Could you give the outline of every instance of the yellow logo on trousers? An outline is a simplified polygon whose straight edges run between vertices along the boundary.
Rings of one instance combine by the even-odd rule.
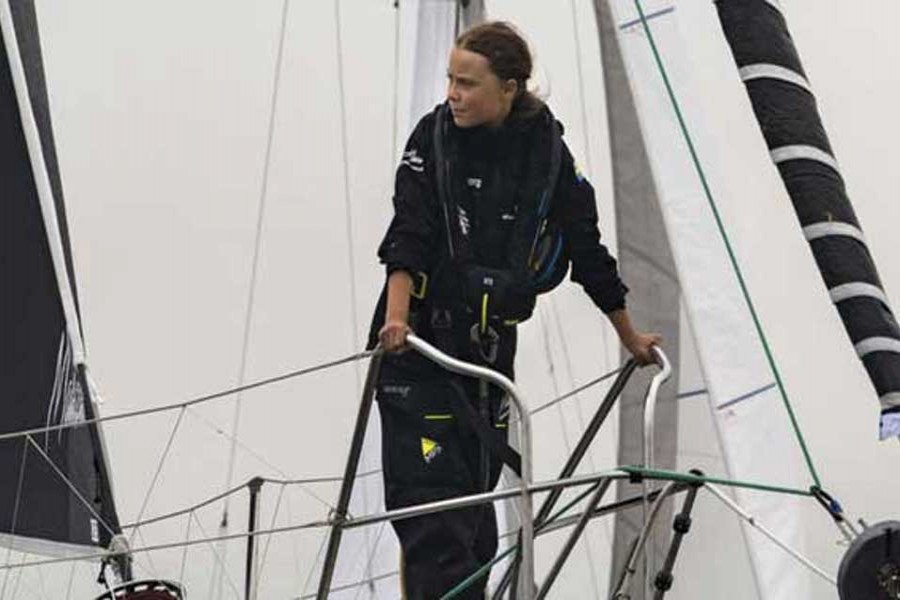
[[[421,439],[421,446],[423,458],[427,464],[429,463],[442,452],[442,447],[434,440],[423,437]]]

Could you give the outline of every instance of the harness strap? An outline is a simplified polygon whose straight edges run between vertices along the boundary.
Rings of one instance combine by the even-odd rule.
[[[458,422],[470,428],[484,447],[488,449],[514,472],[517,476],[521,477],[521,455],[507,444],[500,442],[488,426],[470,403],[462,385],[457,380],[450,380],[450,385],[458,396],[459,401],[450,403],[451,409]]]

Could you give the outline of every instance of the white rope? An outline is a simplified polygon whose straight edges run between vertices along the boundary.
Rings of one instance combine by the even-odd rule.
[[[56,474],[69,489],[76,498],[108,533],[113,537],[116,533],[95,510],[91,504],[85,499],[74,485],[45,452],[34,440],[30,435],[25,438],[39,453],[51,467]]]
[[[184,575],[186,567],[187,557],[189,547],[186,544],[183,549],[181,564],[179,572],[179,582],[184,581]],[[190,541],[191,527],[192,522],[195,517],[192,510],[188,515],[184,540],[188,543]]]
[[[255,301],[262,234],[264,224],[271,158],[274,136],[274,129],[284,47],[287,17],[289,5],[288,0],[283,0],[282,6],[280,35],[276,58],[269,115],[267,140],[264,158],[255,236],[254,250],[244,325],[238,385],[243,386],[246,376],[250,337]],[[230,451],[225,483],[222,489],[226,490],[232,486],[236,456],[236,444],[232,443]],[[242,396],[238,392],[235,403],[232,425],[232,436],[236,436],[239,428],[242,400]],[[221,530],[226,532],[228,520],[228,496],[224,504]]]
[[[131,549],[131,554],[172,548],[184,546],[184,547],[196,545],[206,545],[213,554],[221,577],[229,584],[236,598],[241,599],[241,593],[228,573],[225,566],[224,559],[217,551],[214,542],[218,541],[223,542],[229,539],[234,539],[247,536],[249,534],[233,534],[229,536],[219,536],[211,538],[207,536],[205,529],[199,519],[195,518],[195,522],[204,538],[187,542],[183,542],[164,544],[136,549]],[[216,596],[216,600],[221,599],[221,592]],[[221,586],[221,579],[219,582]]]
[[[181,541],[134,548],[130,551],[132,555],[168,549],[207,544],[214,542],[244,539],[251,536],[259,536],[277,534],[307,529],[322,528],[328,528],[333,524],[329,521],[314,521],[293,525],[264,530],[258,530],[252,534],[247,532],[213,536],[208,536],[198,518],[194,520],[205,537],[192,540],[185,542]],[[68,557],[52,558],[15,563],[0,566],[0,570],[13,570],[52,564],[63,564],[75,561],[102,559],[109,556],[109,552],[97,552],[92,554],[86,554],[75,557]]]
[[[269,549],[271,544],[272,536],[267,536],[265,546],[260,558],[257,562],[255,570],[256,574],[254,585],[255,590],[253,598],[259,598],[259,589],[260,583],[263,579],[262,575],[267,560]],[[270,529],[274,527],[279,513],[286,485],[281,485],[279,491],[278,496],[269,527]]]
[[[379,527],[375,540],[372,551],[369,555],[365,570],[366,576],[366,580],[362,583],[365,585],[372,586],[371,588],[374,594],[374,587],[372,585],[374,581],[374,577],[372,573],[373,562],[376,557],[378,544],[383,534],[387,527],[387,522],[382,522]],[[360,594],[364,588],[362,584],[358,588],[353,600],[358,600]]]
[[[333,368],[347,363],[354,362],[373,356],[374,351],[363,351],[338,359],[318,364],[264,379],[242,386],[228,389],[185,401],[151,408],[137,410],[73,422],[10,432],[0,434],[0,441],[74,428],[78,428],[105,422],[135,418],[202,404],[229,396],[246,390],[264,387],[313,373]]]
[[[281,476],[287,479],[288,475],[281,469],[269,461],[238,438],[230,435],[204,416],[195,411],[191,411],[192,415],[200,420],[201,424],[209,428],[218,434],[230,440],[244,451]],[[303,484],[310,483],[315,483],[319,481],[311,478],[306,480],[299,479],[287,481],[284,483],[296,484],[300,484],[302,491],[311,498],[328,508],[332,509],[335,507],[329,502],[314,492],[302,486]],[[273,480],[267,479],[267,481],[276,482]],[[334,480],[329,477],[328,481]],[[322,477],[322,481],[327,480]],[[231,488],[229,492],[236,488]]]
[[[149,501],[165,462],[183,418],[186,409],[182,409],[178,416],[170,434],[169,438],[158,463],[157,468],[146,493],[132,531],[130,543],[133,543],[136,534],[140,526],[140,522],[148,505]]]
[[[816,565],[809,559],[794,549],[757,521],[755,517],[749,514],[730,498],[720,489],[716,486],[707,482],[702,488],[708,490],[729,508],[743,519],[747,523],[759,531],[783,550],[795,559],[816,574],[833,585],[837,585],[836,580]]]
[[[544,346],[553,385],[554,396],[560,396],[556,370],[549,342],[549,333],[547,329],[547,310],[542,305],[540,314],[542,332],[544,339]],[[590,579],[594,592],[594,597],[601,597],[600,591],[597,585],[597,574],[591,546],[589,540],[589,536],[585,535],[581,537],[578,543],[584,551],[590,574]],[[572,445],[567,432],[564,413],[561,404],[557,404],[557,409],[563,434],[563,438],[567,455],[572,455]],[[584,432],[583,420],[579,419],[579,424]],[[569,363],[569,374],[571,380],[571,364]],[[590,461],[593,466],[593,461],[588,452]],[[562,338],[562,332],[560,327],[559,333]]]

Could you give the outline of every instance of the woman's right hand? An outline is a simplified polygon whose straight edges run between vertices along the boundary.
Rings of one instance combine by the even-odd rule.
[[[390,319],[385,322],[379,333],[379,339],[384,350],[388,352],[401,352],[407,349],[406,342],[407,335],[413,332],[405,320],[397,319]]]

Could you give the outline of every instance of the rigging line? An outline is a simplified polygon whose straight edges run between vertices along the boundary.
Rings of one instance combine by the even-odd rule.
[[[218,434],[223,436],[237,444],[240,448],[258,460],[265,466],[286,478],[287,474],[281,469],[269,461],[259,453],[254,450],[240,440],[239,438],[231,436],[206,417],[192,410],[191,414],[200,420],[202,424],[212,429]],[[334,508],[329,502],[310,490],[300,488],[304,493],[321,504],[329,508]]]
[[[560,396],[530,411],[529,415],[533,416],[548,409],[557,404],[575,396],[584,391],[617,375],[621,372],[622,367],[616,369],[589,381],[581,386],[563,394]],[[511,417],[510,422],[510,427],[519,420]]]
[[[792,406],[787,396],[780,373],[753,303],[720,214],[685,120],[664,64],[642,6],[641,0],[634,0],[644,31],[673,108],[709,205],[726,248],[727,253],[741,290],[768,362],[775,378],[782,399],[814,484],[818,487],[822,486]]]
[[[262,579],[263,570],[264,570],[271,542],[273,536],[267,536],[265,547],[259,560],[256,566],[255,589],[255,598],[259,598],[259,586]],[[278,496],[269,527],[274,528],[280,508],[286,486],[282,485],[279,490]]]
[[[764,526],[752,515],[747,512],[718,488],[714,485],[708,484],[703,487],[710,492],[731,510],[739,516],[750,525],[755,528],[783,550],[810,570],[831,584],[837,586],[836,580],[822,569],[817,566],[809,559],[798,552],[776,536]]]
[[[472,586],[477,580],[494,566],[506,558],[514,552],[518,552],[520,545],[519,543],[514,543],[503,552],[498,554],[491,560],[486,563],[452,589],[442,596],[440,600],[450,600],[457,597],[463,592]],[[587,486],[587,487],[568,503],[553,514],[542,524],[536,528],[535,535],[540,535],[541,531],[554,522],[588,496],[596,490],[599,482]]]
[[[387,522],[382,522],[379,527],[379,529],[374,542],[372,551],[369,555],[365,571],[367,575],[367,581],[365,582],[374,592],[372,571],[373,562],[376,557],[378,544],[386,528]],[[359,586],[354,596],[353,600],[358,600],[360,594],[364,588],[363,586]]]
[[[123,525],[123,528],[141,527],[187,514],[195,511],[221,500],[226,496],[230,496],[242,490],[248,486],[249,482],[245,482],[194,505],[169,513],[152,517],[141,521],[137,521]],[[318,477],[303,479],[284,479],[260,478],[267,483],[278,484],[286,486],[297,485],[304,485],[318,483],[332,483],[342,481],[342,477]],[[374,470],[359,474],[357,478],[365,477],[380,474],[382,470]]]
[[[241,593],[234,582],[232,578],[227,572],[225,563],[223,558],[216,549],[214,542],[219,541],[227,541],[227,537],[242,537],[248,534],[233,534],[230,536],[218,536],[214,538],[208,538],[204,527],[199,519],[195,517],[194,521],[204,538],[180,543],[171,544],[163,544],[156,547],[147,547],[139,549],[132,549],[131,553],[144,552],[181,547],[187,547],[197,545],[205,545],[212,552],[221,574],[219,579],[223,578],[229,585],[237,598],[241,599]],[[217,600],[221,599],[221,594],[217,596]],[[221,590],[221,580],[219,587]]]
[[[343,477],[337,476],[332,477],[317,477],[301,479],[286,479],[282,480],[269,478],[261,478],[264,482],[276,484],[289,485],[319,483],[331,483],[343,481]],[[382,473],[382,469],[376,469],[363,472],[356,475],[355,479],[373,476]]]
[[[356,587],[366,585],[395,577],[399,577],[399,570],[393,570],[395,571],[388,572],[363,580],[329,588],[329,593],[333,593],[350,590]],[[309,600],[317,597],[317,593],[311,593],[290,599],[293,600]]]
[[[394,16],[393,67],[392,120],[392,130],[390,154],[391,159],[389,163],[390,167],[390,175],[387,181],[393,181],[395,158],[397,152],[398,134],[399,91],[400,37],[400,4],[399,0],[393,0]]]
[[[183,548],[181,564],[179,572],[179,577],[178,581],[184,581],[184,575],[186,567],[186,562],[188,551],[188,545]],[[186,542],[190,540],[191,526],[194,517],[194,513],[193,511],[188,514],[186,526],[185,539]]]
[[[191,540],[187,542],[179,541],[140,547],[131,549],[131,554],[139,554],[188,546],[209,545],[215,554],[215,548],[211,544],[212,542],[244,539],[251,536],[257,536],[277,534],[308,529],[329,528],[333,523],[328,520],[319,520],[265,530],[258,530],[252,534],[247,532],[212,536],[208,536],[199,519],[194,519],[198,526],[205,537]],[[102,559],[109,556],[109,552],[98,552],[91,554],[85,554],[74,557],[49,558],[32,561],[25,561],[8,565],[0,565],[0,570],[11,570],[53,564],[63,564],[85,560]]]
[[[560,342],[569,385],[574,388],[575,382],[573,365],[567,340],[563,330],[555,298],[549,298],[551,316]],[[602,597],[597,586],[598,576],[596,569],[596,563],[593,559],[593,551],[590,537],[591,525],[589,521],[585,527],[584,534],[580,540],[585,551],[592,577],[591,581],[596,597]],[[579,427],[579,432],[583,434],[586,429],[585,420],[580,399],[576,397],[574,402],[575,412]],[[594,457],[593,447],[586,454],[590,471],[598,471]],[[608,543],[612,538],[612,534],[609,530],[608,520],[603,520],[604,526],[602,530]]]
[[[198,504],[167,514],[150,518],[143,521],[131,523],[124,526],[124,528],[136,527],[140,527],[191,513],[224,498],[225,496],[234,494],[242,490],[248,486],[249,481],[210,498]]]
[[[307,575],[301,592],[305,594],[311,584],[317,567],[322,559],[329,536],[328,529],[322,531],[322,533],[320,545],[315,558]],[[315,598],[318,593],[314,593],[305,597]],[[298,563],[297,568],[298,574],[299,576],[301,569]],[[299,564],[299,560],[297,557],[297,561]]]
[[[0,434],[0,441],[40,434],[48,432],[81,427],[111,421],[140,417],[205,403],[252,389],[259,388],[336,367],[348,363],[371,357],[376,351],[372,350],[355,353],[342,358],[322,363],[244,385],[197,397],[187,401],[121,413],[73,422],[34,428]]]
[[[283,0],[282,4],[280,32],[275,64],[269,115],[267,136],[259,198],[259,204],[256,225],[254,249],[244,325],[238,385],[242,387],[246,378],[250,336],[252,326],[259,267],[262,234],[265,220],[265,212],[268,189],[277,107],[278,93],[280,85],[289,4],[288,0]],[[236,444],[233,442],[231,447],[224,490],[232,486],[234,465],[236,457]],[[238,392],[235,403],[232,425],[232,435],[236,436],[239,428],[242,397]],[[223,527],[227,529],[228,500],[226,496],[223,512]]]
[[[582,120],[582,131],[584,140],[585,154],[585,158],[589,173],[594,174],[593,167],[592,155],[590,147],[590,136],[588,130],[588,123],[586,99],[583,70],[580,39],[578,25],[577,12],[575,0],[570,0],[570,4],[572,20],[572,28],[575,47],[575,54],[579,92],[581,114]]]
[[[143,568],[149,573],[151,574],[153,578],[158,578],[159,571],[155,565],[151,554],[147,552],[146,560],[148,565],[139,565]],[[138,530],[138,537],[140,537],[142,544],[146,545],[147,543],[146,538],[142,530]]]
[[[82,495],[69,479],[35,441],[29,434],[26,439],[39,453],[50,466],[56,474],[70,490],[80,503],[84,505],[90,513],[107,532],[111,536],[115,536],[117,532],[113,530]]]
[[[548,365],[555,397],[560,395],[555,363],[550,345],[550,336],[547,324],[548,317],[546,305],[541,305],[539,314],[545,355]],[[602,597],[597,586],[597,575],[592,550],[586,535],[578,543],[584,551],[590,572],[590,579],[594,592],[595,597]],[[572,445],[568,434],[565,417],[561,405],[557,404],[557,410],[565,448],[568,455],[572,453]]]
[[[26,438],[27,442],[33,446],[49,465],[56,474],[70,490],[76,498],[88,511],[107,532],[112,538],[117,534],[96,511],[90,503],[85,499],[67,476],[66,476],[33,438],[29,434]],[[148,560],[152,566],[152,561],[148,554]]]
[[[345,227],[348,267],[348,279],[350,295],[351,347],[357,347],[357,342],[360,338],[360,327],[357,313],[358,301],[358,291],[356,285],[356,264],[353,229],[354,229],[350,181],[348,125],[342,31],[341,0],[334,0],[335,41],[336,47],[337,80],[339,95],[340,129],[345,215]],[[355,388],[358,396],[362,391],[362,376],[359,363],[354,363]],[[366,486],[362,486],[360,495],[365,513],[369,508],[369,496]],[[363,534],[368,547],[370,533],[367,529]],[[368,462],[364,455],[363,462]]]
[[[171,432],[169,438],[158,463],[157,468],[146,493],[137,517],[135,520],[138,524],[143,517],[153,491],[158,481],[159,476],[161,472],[178,430],[182,422],[186,410],[184,407],[179,413]],[[130,543],[133,543],[134,539],[140,525],[135,525],[132,530]]]
[[[10,535],[14,535],[17,522],[22,490],[23,486],[26,460],[28,451],[28,441],[23,441],[22,457],[20,465],[19,474],[13,512]],[[4,600],[9,576],[9,571],[7,571],[4,576],[3,586],[0,590],[0,600]],[[12,540],[7,550],[5,563],[10,565],[14,542],[13,544]]]

